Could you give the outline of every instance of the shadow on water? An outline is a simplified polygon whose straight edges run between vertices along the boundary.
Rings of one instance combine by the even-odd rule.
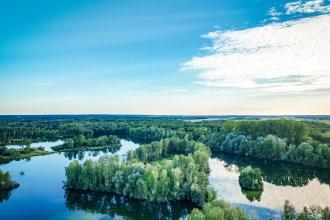
[[[317,178],[321,183],[330,185],[330,171],[323,169],[312,168],[291,164],[264,160],[260,159],[243,157],[231,154],[213,153],[212,157],[217,158],[221,160],[226,162],[225,167],[229,167],[236,166],[240,169],[247,166],[251,166],[255,168],[259,168],[261,170],[264,181],[271,183],[278,186],[295,186],[293,187],[303,186],[307,185],[309,182],[315,178]]]
[[[71,211],[76,210],[82,210],[89,213],[96,214],[104,214],[108,215],[112,217],[119,216],[130,219],[178,219],[187,216],[195,206],[188,202],[178,202],[164,203],[148,202],[144,200],[140,200],[132,199],[114,194],[108,193],[104,193],[88,191],[65,190],[66,207]]]

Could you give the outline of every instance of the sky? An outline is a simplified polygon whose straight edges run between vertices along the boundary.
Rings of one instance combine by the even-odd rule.
[[[330,114],[330,0],[283,1],[247,0],[179,0],[158,1],[146,0],[135,1],[77,0],[0,0],[0,114],[150,114],[165,115],[186,114],[190,115],[279,114]]]

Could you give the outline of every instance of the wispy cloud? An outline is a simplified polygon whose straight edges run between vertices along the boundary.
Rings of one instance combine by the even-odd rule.
[[[250,89],[261,90],[271,92],[299,92],[325,89],[330,88],[330,46],[329,42],[330,36],[330,15],[321,15],[314,17],[280,23],[274,23],[263,26],[237,31],[219,31],[211,32],[203,36],[212,41],[212,45],[208,48],[209,53],[203,56],[195,57],[189,61],[183,64],[183,70],[192,70],[197,71],[199,80],[195,83],[213,87],[229,88]]]
[[[299,0],[301,1],[290,2],[285,4],[284,8],[286,9],[286,14],[305,13],[329,13],[330,11],[330,4],[329,6],[330,1],[328,0],[313,0],[303,1]]]
[[[279,16],[283,13],[278,12],[275,7],[273,7],[269,9],[268,14],[270,16],[270,20],[276,21],[279,20]]]

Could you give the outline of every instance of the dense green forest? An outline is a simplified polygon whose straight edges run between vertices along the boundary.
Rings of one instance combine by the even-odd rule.
[[[0,145],[13,144],[27,144],[44,140],[55,140],[60,139],[65,140],[69,139],[73,140],[82,135],[88,140],[92,140],[104,136],[115,135],[121,138],[131,139],[140,143],[149,143],[153,141],[158,141],[162,139],[173,137],[201,142],[210,147],[213,152],[217,151],[242,155],[246,156],[300,164],[307,166],[330,168],[330,125],[322,122],[300,121],[282,119],[260,120],[262,119],[248,120],[231,120],[192,122],[180,120],[176,118],[166,117],[108,117],[100,118],[91,116],[79,117],[53,117],[49,116],[36,119],[33,117],[19,118],[0,118]]]
[[[174,139],[167,139],[153,143],[143,146],[144,151],[139,148],[135,151],[129,153],[129,157],[128,161],[120,162],[117,156],[102,157],[99,161],[88,160],[81,165],[76,161],[71,162],[65,173],[67,177],[66,186],[71,189],[90,190],[96,191],[111,192],[135,198],[161,202],[170,201],[177,201],[188,200],[198,205],[202,205],[206,201],[211,201],[215,196],[213,191],[208,185],[208,175],[209,169],[208,165],[209,151],[203,144],[192,141],[182,141]],[[179,150],[185,151],[187,155],[175,153]],[[154,146],[158,146],[157,150]]]
[[[215,200],[215,194],[208,181],[209,169],[208,161],[212,154],[225,153],[254,158],[292,163],[310,167],[330,168],[330,125],[322,122],[290,120],[286,119],[246,119],[192,122],[173,117],[109,117],[80,116],[57,117],[47,116],[38,118],[31,117],[13,118],[8,117],[0,118],[0,145],[15,144],[26,144],[46,140],[65,140],[65,144],[54,149],[59,150],[96,148],[109,145],[119,148],[119,138],[129,139],[142,144],[138,149],[129,152],[126,159],[122,160],[115,156],[105,156],[96,161],[88,160],[81,164],[77,161],[73,161],[66,169],[66,188],[77,190],[107,192],[138,199],[161,202],[172,201],[189,201],[198,206],[200,210],[195,209],[187,218],[192,219],[212,219],[212,216],[220,216],[224,219],[248,219],[241,209],[232,207],[222,201]],[[12,149],[1,147],[0,157]],[[251,200],[258,199],[258,195],[248,195]],[[66,152],[68,157],[82,156]],[[257,178],[262,178],[262,172],[258,172]],[[298,185],[305,183],[289,183]],[[281,177],[275,177],[281,182]]]
[[[106,136],[102,136],[94,138],[87,138],[82,134],[79,135],[73,138],[67,139],[63,145],[52,147],[53,150],[60,151],[81,150],[93,150],[97,148],[99,149],[104,148],[108,148],[119,149],[120,147],[120,139],[116,136],[112,135]]]

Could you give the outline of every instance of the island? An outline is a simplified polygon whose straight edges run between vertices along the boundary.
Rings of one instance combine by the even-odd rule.
[[[73,138],[67,139],[63,145],[55,146],[51,148],[55,151],[68,151],[89,150],[95,150],[112,149],[115,151],[119,149],[121,145],[120,144],[120,140],[117,136],[113,135],[103,136],[92,138],[87,138],[83,135],[82,134]]]
[[[11,149],[7,147],[3,146],[1,146],[0,149],[0,164],[8,163],[11,161],[15,160],[26,159],[30,158],[34,156],[38,156],[45,155],[49,154],[51,152],[45,151],[43,147],[31,148],[33,147],[27,147],[15,149]]]
[[[258,168],[255,169],[250,166],[246,166],[243,170],[240,171],[239,182],[240,185],[243,189],[255,191],[259,191],[263,189],[263,182],[260,169]]]

